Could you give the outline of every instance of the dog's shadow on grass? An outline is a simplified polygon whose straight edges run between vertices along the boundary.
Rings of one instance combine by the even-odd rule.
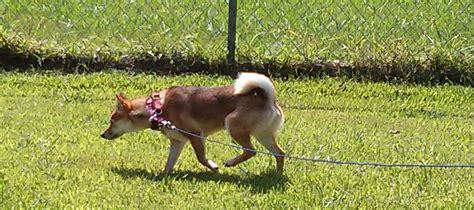
[[[157,173],[139,168],[127,168],[122,166],[120,167],[115,167],[111,168],[111,171],[121,176],[122,178],[127,179],[141,178],[153,181],[160,181],[165,179],[169,179],[205,182],[212,181],[225,182],[235,184],[241,186],[246,186],[251,187],[251,191],[254,193],[265,193],[271,190],[284,191],[286,184],[288,181],[288,177],[275,171],[267,171],[260,174],[243,174],[241,175],[224,173],[207,171],[196,172],[192,171],[175,171],[169,174],[163,173],[164,172]]]

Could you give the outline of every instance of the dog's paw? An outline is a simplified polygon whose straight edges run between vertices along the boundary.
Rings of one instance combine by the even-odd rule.
[[[233,160],[232,159],[230,160],[225,160],[224,163],[225,168],[226,167],[230,167],[235,166],[233,164]]]
[[[219,168],[217,164],[211,160],[208,160],[209,169],[214,172],[218,172]]]
[[[216,167],[214,168],[209,169],[213,172],[219,172],[219,167]]]

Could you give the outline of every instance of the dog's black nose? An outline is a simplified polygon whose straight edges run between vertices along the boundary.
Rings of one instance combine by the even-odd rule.
[[[103,138],[105,138],[105,135],[103,134],[99,135]]]

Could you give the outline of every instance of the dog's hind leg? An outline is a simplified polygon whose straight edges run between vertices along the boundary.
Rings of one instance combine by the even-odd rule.
[[[230,130],[231,131],[229,131],[231,135],[236,141],[239,144],[243,147],[249,150],[244,150],[243,153],[237,156],[232,159],[224,161],[226,167],[227,166],[234,166],[249,159],[254,156],[255,156],[256,152],[254,151],[250,151],[250,150],[254,150],[254,148],[250,141],[250,136],[248,133],[244,132],[238,132]]]
[[[188,137],[195,152],[197,158],[200,163],[208,168],[213,171],[218,171],[218,167],[216,163],[211,160],[208,160],[206,157],[204,142],[204,140],[200,138],[191,136],[188,136]]]
[[[170,139],[170,146],[169,153],[167,161],[165,168],[165,173],[168,173],[172,171],[174,166],[178,159],[181,153],[183,148],[186,143],[186,141],[177,140],[175,139]]]
[[[224,161],[225,166],[229,167],[230,166],[234,166],[238,164],[247,160],[255,155],[257,153],[254,151],[249,151],[254,149],[254,148],[250,140],[250,135],[248,131],[246,131],[239,127],[239,123],[240,123],[238,119],[232,116],[228,116],[226,119],[226,126],[228,131],[233,139],[239,144],[243,147],[250,150],[245,150],[244,149],[243,153],[237,156],[232,159]]]
[[[277,171],[282,172],[283,170],[284,163],[284,159],[283,155],[285,155],[285,153],[277,143],[274,136],[271,134],[256,134],[254,135],[261,144],[269,151],[274,154],[276,154],[274,156],[276,160],[276,165]]]

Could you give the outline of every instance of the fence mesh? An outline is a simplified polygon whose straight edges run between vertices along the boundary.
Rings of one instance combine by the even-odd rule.
[[[2,24],[6,29],[24,37],[43,41],[45,46],[58,46],[77,53],[96,51],[110,52],[120,54],[132,52],[152,51],[169,52],[180,52],[186,54],[197,54],[207,56],[212,53],[225,55],[227,7],[226,2],[216,1],[159,1],[59,1],[39,0],[35,1],[23,0],[7,0],[1,7],[3,11]]]
[[[422,60],[434,55],[439,55],[472,59],[474,42],[473,37],[473,1],[468,0],[452,1],[398,1],[294,0],[283,1],[275,0],[256,0],[254,1],[238,1],[237,24],[237,60],[243,62],[278,61],[276,62],[310,61],[319,59],[338,60],[349,62],[371,59],[387,61],[406,58]],[[133,52],[147,52],[180,53],[186,55],[197,55],[206,59],[224,59],[226,54],[227,22],[227,2],[214,0],[154,1],[133,0],[127,1],[83,0],[58,1],[42,0],[5,0],[0,3],[1,33],[22,37],[36,41],[46,48],[57,48],[74,53],[96,52],[113,56],[119,56]]]
[[[342,1],[312,1],[302,0],[280,1],[266,1],[242,1],[239,5],[238,27],[239,37],[239,55],[243,56],[284,59],[309,60],[316,58],[340,59],[350,61],[368,57],[377,57],[381,56],[387,59],[403,55],[422,58],[438,50],[451,55],[458,55],[462,53],[472,53],[473,41],[473,24],[472,1]]]

